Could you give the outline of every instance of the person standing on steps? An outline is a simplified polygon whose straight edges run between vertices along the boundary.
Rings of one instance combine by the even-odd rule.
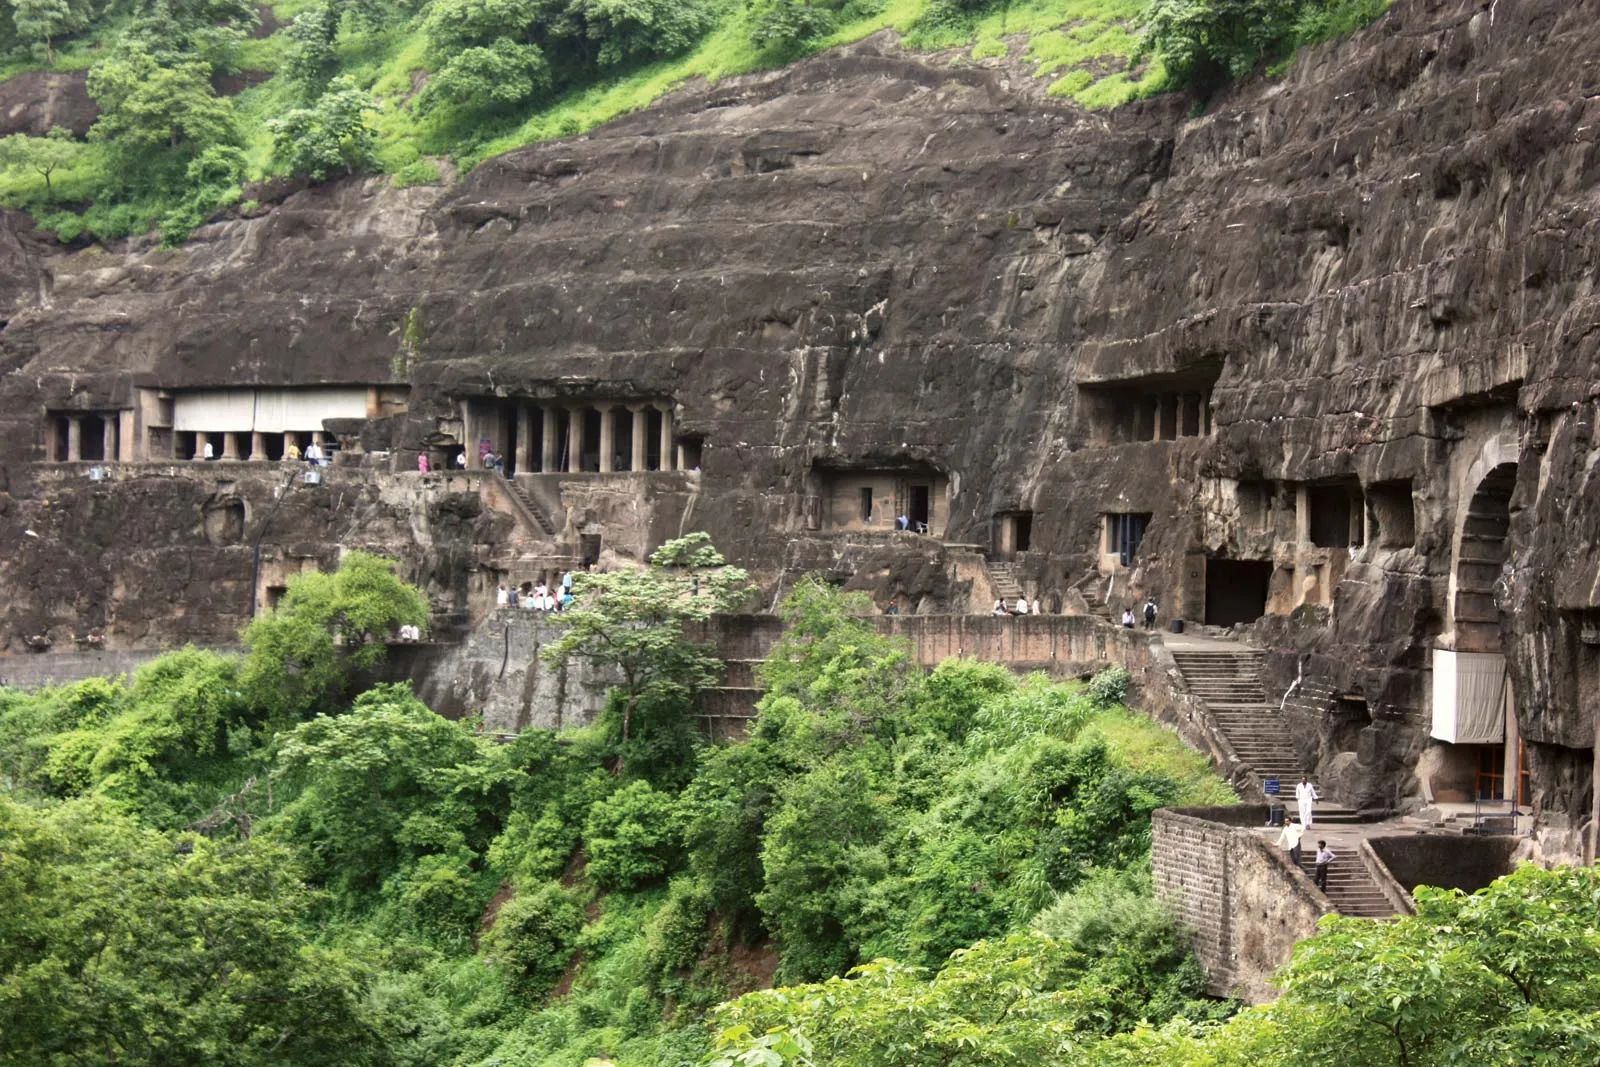
[[[1320,797],[1312,783],[1303,775],[1295,790],[1300,822],[1308,828],[1314,825],[1314,804]]]
[[[1143,618],[1145,630],[1154,630],[1158,613],[1158,609],[1153,597],[1148,597],[1143,608]]]
[[[1290,820],[1284,826],[1277,843],[1281,847],[1286,849],[1291,863],[1296,867],[1300,867],[1302,854],[1301,847],[1301,839],[1305,829],[1300,823]]]
[[[1318,840],[1317,845],[1315,872],[1315,882],[1318,888],[1325,893],[1327,892],[1327,879],[1329,866],[1336,857],[1335,853],[1328,848],[1325,840]]]

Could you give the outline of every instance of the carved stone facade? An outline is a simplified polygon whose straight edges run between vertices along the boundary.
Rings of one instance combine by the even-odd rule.
[[[92,620],[125,646],[228,636],[252,602],[250,543],[325,562],[353,544],[399,555],[446,612],[470,622],[499,578],[592,560],[620,565],[683,530],[705,529],[773,595],[810,569],[922,611],[984,610],[991,594],[977,558],[1002,557],[1028,596],[1073,612],[1117,612],[1154,594],[1166,617],[1235,625],[1269,653],[1268,687],[1331,796],[1348,804],[1411,805],[1473,791],[1527,792],[1547,859],[1593,855],[1600,612],[1597,299],[1600,106],[1590,86],[1600,22],[1564,0],[1399,0],[1371,30],[1301,56],[1283,80],[1243,85],[1191,117],[1189,100],[1160,99],[1093,116],[980,67],[946,68],[873,40],[781,71],[690,89],[582,138],[532,147],[486,162],[456,187],[390,190],[382,180],[337,182],[293,194],[259,217],[210,224],[178,256],[134,244],[107,254],[43,248],[11,214],[0,215],[0,599],[0,642],[15,653]],[[261,463],[132,465],[105,482],[67,461],[91,439],[148,442],[144,424],[122,421],[167,390],[404,389],[406,401],[324,429],[345,447],[332,479],[270,513],[276,477]],[[506,472],[456,487],[418,483],[417,453],[476,461],[482,441],[508,458]],[[1489,674],[1437,688],[1438,665],[1465,654],[1505,657],[1498,704]],[[1500,742],[1439,740],[1435,692],[1458,722],[1500,714]],[[895,520],[917,507],[926,488],[928,534],[882,528],[879,495]]]

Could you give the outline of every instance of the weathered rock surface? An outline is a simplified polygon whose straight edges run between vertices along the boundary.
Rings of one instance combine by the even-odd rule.
[[[392,191],[379,181],[343,182],[292,194],[265,216],[214,223],[176,254],[140,248],[56,258],[49,304],[15,311],[0,336],[0,409],[8,468],[43,457],[43,411],[127,406],[135,386],[409,382],[411,406],[391,437],[399,465],[470,396],[675,398],[679,430],[705,438],[694,521],[773,587],[821,467],[927,464],[951,477],[949,540],[988,544],[997,513],[1031,511],[1031,543],[1016,564],[1030,594],[1115,608],[1153,591],[1172,614],[1204,618],[1228,561],[1257,560],[1273,571],[1268,620],[1256,626],[1279,690],[1319,694],[1299,716],[1302,748],[1363,801],[1427,791],[1408,775],[1429,735],[1431,651],[1466,647],[1468,599],[1504,634],[1538,805],[1577,826],[1592,817],[1596,682],[1600,684],[1600,496],[1591,480],[1599,373],[1596,190],[1600,188],[1600,24],[1586,7],[1553,0],[1400,0],[1373,29],[1303,55],[1283,81],[1247,84],[1189,119],[1187,100],[1158,100],[1095,116],[1011,87],[997,71],[940,68],[875,41],[774,73],[688,90],[582,138],[532,147],[486,163],[457,188]],[[16,621],[0,634],[13,648],[59,594],[35,576],[70,572],[89,551],[125,550],[138,525],[59,526],[52,541],[23,546],[21,531],[47,503],[31,488],[0,497],[0,587]],[[1211,434],[1114,444],[1098,421],[1103,396],[1209,388]],[[1294,510],[1325,484],[1359,488],[1358,524],[1376,532],[1378,504],[1405,512],[1410,536],[1371,536],[1354,548],[1310,544],[1317,517]],[[1484,478],[1515,463],[1502,570],[1466,576],[1463,527]],[[172,591],[113,557],[82,594],[82,612]],[[1104,568],[1104,514],[1151,516],[1132,568]],[[942,603],[951,584],[914,565],[915,593]],[[1271,483],[1269,518],[1249,519],[1246,487]],[[395,520],[395,550],[426,558]],[[172,512],[193,523],[198,501],[173,497]]]
[[[56,127],[68,129],[78,136],[85,135],[98,117],[98,109],[87,90],[87,74],[83,71],[59,72],[31,71],[0,81],[0,136],[22,133],[32,136],[43,136]]]

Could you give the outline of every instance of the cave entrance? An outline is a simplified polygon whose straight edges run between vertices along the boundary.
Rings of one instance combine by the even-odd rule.
[[[1452,785],[1476,800],[1520,800],[1521,789],[1505,785],[1521,781],[1522,750],[1515,715],[1515,694],[1506,668],[1500,612],[1496,594],[1508,556],[1507,541],[1517,469],[1515,462],[1502,462],[1489,469],[1476,486],[1462,515],[1456,553],[1450,646],[1433,650],[1433,716],[1431,737],[1446,743],[1440,766],[1455,773],[1444,789],[1435,788],[1436,797],[1446,794]]]
[[[1493,468],[1479,484],[1469,502],[1462,526],[1457,556],[1456,587],[1453,600],[1455,648],[1458,652],[1499,653],[1503,652],[1499,612],[1495,598],[1495,589],[1507,559],[1506,539],[1510,523],[1510,500],[1516,477],[1516,463],[1506,463]]]
[[[908,489],[909,499],[907,515],[911,531],[926,532],[931,518],[931,487],[926,484],[911,484]]]
[[[1271,561],[1221,559],[1207,557],[1205,571],[1205,624],[1224,627],[1255,621],[1265,615],[1273,567]]]

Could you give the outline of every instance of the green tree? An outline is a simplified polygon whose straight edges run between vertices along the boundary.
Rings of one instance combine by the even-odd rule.
[[[383,659],[386,649],[384,641],[405,624],[425,626],[429,616],[428,600],[416,589],[395,576],[393,562],[365,552],[347,552],[336,573],[304,573],[292,579],[277,609],[251,622],[242,635],[248,654],[241,681],[253,700],[273,714],[286,717],[337,707],[354,672],[373,669]]]
[[[43,48],[47,65],[53,66],[55,58],[54,42],[57,37],[82,27],[83,21],[67,0],[10,0],[13,11],[13,22],[20,38]]]
[[[429,59],[442,63],[470,47],[488,45],[500,39],[516,42],[524,41],[539,15],[539,6],[520,0],[433,0],[422,23],[427,38]]]
[[[340,15],[335,5],[330,2],[317,5],[299,13],[284,32],[289,42],[281,72],[299,91],[303,99],[313,100],[322,94],[339,65],[339,57],[335,46],[340,24]]]
[[[136,187],[174,178],[184,173],[190,160],[211,146],[238,144],[239,137],[231,102],[217,97],[211,83],[211,70],[207,63],[180,59],[166,66],[143,44],[136,41],[127,43],[90,72],[88,87],[102,113],[90,132],[90,138],[106,142],[132,172],[127,177]]]
[[[294,109],[266,123],[273,140],[274,162],[295,175],[307,175],[317,182],[337,173],[354,173],[375,166],[377,135],[367,116],[376,108],[372,97],[357,88],[352,78],[342,76],[334,79],[312,107]]]
[[[548,662],[559,664],[576,657],[586,659],[599,668],[615,671],[622,681],[621,741],[629,741],[635,712],[645,698],[685,704],[699,689],[714,684],[722,668],[712,649],[690,640],[684,626],[736,609],[749,593],[748,573],[727,563],[705,533],[696,533],[662,544],[644,569],[578,574],[574,582],[575,605],[554,618],[563,633],[543,651]]]
[[[74,139],[70,130],[57,127],[51,129],[46,137],[32,137],[22,134],[16,134],[0,139],[0,170],[27,171],[38,174],[44,179],[47,195],[53,192],[52,177],[57,171],[70,167],[81,159],[86,147]]]
[[[500,37],[487,47],[472,46],[452,55],[432,77],[418,100],[418,110],[425,112],[441,107],[458,109],[465,112],[505,110],[530,101],[548,90],[551,84],[551,76],[542,51],[535,45],[518,43]]]
[[[636,60],[675,54],[684,51],[708,31],[714,21],[714,15],[704,0],[568,0],[562,15],[546,24],[553,35],[580,35],[594,50],[594,60],[601,68],[612,67]]]
[[[271,833],[295,842],[317,858],[315,874],[345,897],[374,890],[421,857],[432,855],[482,855],[501,826],[496,812],[503,809],[515,772],[464,724],[444,720],[416,699],[405,685],[380,686],[361,695],[347,714],[318,716],[281,738],[274,778],[292,797]]]
[[[25,807],[0,793],[0,891],[6,903],[0,921],[0,1064],[34,1067],[134,1065],[170,1067],[367,1064],[391,1062],[386,1038],[366,1021],[362,1007],[374,973],[346,953],[312,944],[304,931],[315,896],[306,890],[294,860],[285,850],[265,842],[215,843],[191,835],[175,838],[149,830],[100,802],[80,800],[56,807]]]
[[[793,52],[832,33],[838,24],[838,6],[816,0],[758,0],[751,7],[751,40],[757,47],[782,53]]]

